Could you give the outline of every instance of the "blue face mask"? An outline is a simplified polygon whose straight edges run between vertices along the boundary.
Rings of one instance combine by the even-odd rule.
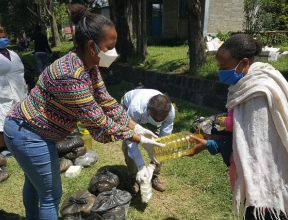
[[[240,61],[237,66],[233,69],[229,70],[218,70],[219,80],[224,83],[231,85],[235,85],[242,77],[243,79],[243,70],[241,73],[237,73],[235,72],[237,68],[241,61]]]
[[[9,42],[9,40],[6,36],[6,38],[0,38],[0,49],[5,49],[7,46]]]

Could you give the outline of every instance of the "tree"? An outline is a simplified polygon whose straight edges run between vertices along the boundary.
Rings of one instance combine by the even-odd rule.
[[[120,60],[122,63],[126,63],[128,59],[128,57],[132,54],[133,50],[133,46],[130,33],[128,22],[128,13],[131,9],[131,4],[130,0],[120,0],[116,1],[112,0],[109,0],[110,17],[111,19],[114,23],[115,24],[118,37],[116,45],[116,49],[120,54]]]
[[[23,33],[31,32],[33,30],[35,23],[34,24],[35,19],[35,15],[32,14],[27,7],[31,7],[32,4],[33,6],[33,0],[15,0],[11,1],[9,0],[0,0],[0,11],[1,23],[5,28],[8,33],[12,36],[16,37],[22,37]]]
[[[189,50],[190,66],[190,70],[193,71],[200,66],[206,61],[206,57],[204,40],[202,30],[202,22],[201,17],[202,19],[201,4],[201,0],[186,0],[187,9],[188,15],[188,38]]]
[[[52,0],[43,0],[45,8],[50,16],[50,23],[52,32],[53,42],[52,46],[57,46],[61,45],[61,41],[59,35],[58,28],[56,20],[54,13],[54,1]]]
[[[146,0],[138,0],[136,1],[132,1],[133,11],[133,25],[135,29],[134,32],[135,32],[136,40],[136,53],[144,58],[148,55],[147,48],[147,39],[146,20]]]

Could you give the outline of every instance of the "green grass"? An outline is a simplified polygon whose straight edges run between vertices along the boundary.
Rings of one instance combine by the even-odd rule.
[[[129,209],[127,219],[130,220],[148,220],[152,219],[165,220],[191,219],[196,220],[210,219],[221,220],[241,219],[232,215],[231,208],[231,198],[232,196],[228,180],[227,169],[219,155],[213,156],[207,152],[203,152],[193,157],[187,157],[170,160],[165,162],[162,170],[161,179],[166,187],[166,191],[162,193],[153,190],[153,196],[147,205],[142,203],[139,194],[133,196]],[[70,195],[79,190],[87,189],[91,179],[98,170],[102,170],[106,167],[112,167],[118,169],[122,174],[124,178],[127,177],[126,168],[124,161],[124,157],[121,150],[121,142],[117,142],[106,144],[95,142],[93,148],[98,155],[100,160],[90,167],[83,169],[78,177],[72,179],[66,177],[62,174],[63,195],[61,203]],[[9,178],[0,184],[1,194],[0,207],[8,212],[18,213],[24,218],[24,209],[22,203],[22,196],[23,174],[20,168],[14,158],[9,158],[7,166],[10,174]],[[173,133],[183,131],[189,131],[192,121],[201,116],[207,116],[215,112],[211,110],[194,106],[186,102],[176,99],[172,99],[178,108],[180,115],[180,120],[175,124]],[[131,89],[131,84],[123,82],[121,84],[115,85],[107,86],[109,93],[119,101],[125,92]],[[146,152],[140,147],[142,153],[146,162],[149,162]]]

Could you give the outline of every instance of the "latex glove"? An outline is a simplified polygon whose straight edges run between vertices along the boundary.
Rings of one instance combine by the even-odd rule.
[[[149,182],[151,182],[155,168],[152,164],[149,164],[147,167],[148,172],[149,176]]]
[[[147,137],[145,138],[150,138],[150,139],[154,138],[158,138],[158,136],[156,135],[151,131],[147,129],[146,129],[140,125],[138,124],[136,124],[134,130],[134,131],[137,135],[141,135]]]
[[[195,144],[191,150],[190,152],[189,150],[189,152],[184,155],[186,156],[193,156],[207,149],[206,143],[207,145],[207,140],[195,137],[196,136],[191,135],[189,141],[194,144]]]
[[[148,181],[149,179],[149,173],[147,167],[144,165],[140,167],[138,173],[137,171],[136,180],[138,183],[145,182],[149,182],[152,180]]]
[[[141,136],[140,145],[142,145],[142,146],[147,152],[150,159],[157,164],[159,164],[159,163],[156,158],[154,148],[156,146],[160,147],[164,147],[166,145],[161,143],[160,143],[150,139],[143,136]]]

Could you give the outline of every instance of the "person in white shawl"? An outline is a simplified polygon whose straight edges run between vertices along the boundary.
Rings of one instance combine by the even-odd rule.
[[[22,62],[18,55],[14,52],[6,48],[9,42],[5,28],[0,25],[0,92],[0,150],[4,148],[5,146],[3,135],[3,131],[4,121],[6,116],[9,112],[13,105],[17,102],[25,98],[28,92],[26,83],[24,77],[24,67]]]
[[[281,73],[268,63],[257,62],[253,63],[255,55],[260,54],[262,47],[261,42],[246,34],[236,34],[224,42],[217,52],[216,57],[217,64],[219,68],[218,72],[220,81],[231,85],[229,88],[226,107],[229,111],[234,110],[233,123],[233,155],[236,166],[237,175],[233,194],[233,203],[239,215],[240,208],[244,205],[245,211],[244,219],[249,220],[275,219],[287,220],[288,204],[288,91],[288,83]],[[206,142],[193,137],[190,139],[198,141],[198,146],[197,153],[205,149]]]

